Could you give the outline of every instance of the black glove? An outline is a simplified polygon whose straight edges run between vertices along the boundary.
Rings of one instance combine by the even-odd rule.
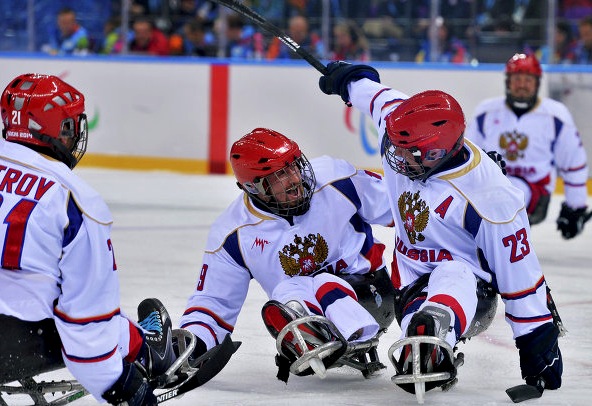
[[[530,333],[516,338],[516,345],[519,350],[522,378],[530,385],[536,386],[540,379],[544,380],[544,389],[558,389],[561,385],[561,381],[563,369],[562,356],[558,344],[559,329],[552,323],[547,323],[538,327]]]
[[[506,165],[506,161],[503,158],[501,154],[494,150],[486,152],[489,157],[496,163],[501,170],[504,175],[507,175]]]
[[[563,202],[559,216],[557,219],[557,228],[565,239],[571,239],[578,235],[584,228],[586,214],[586,207],[575,209],[570,208],[565,202]]]
[[[158,404],[152,388],[144,376],[135,365],[124,361],[124,366],[120,378],[101,396],[108,402],[113,405],[118,405],[124,402],[129,406],[155,406]]]
[[[324,93],[329,95],[336,94],[340,95],[342,99],[347,105],[351,105],[347,88],[347,85],[352,81],[358,80],[363,78],[367,78],[376,82],[380,83],[380,78],[377,70],[370,66],[361,64],[356,65],[342,61],[335,61],[327,64],[327,73],[319,79],[319,87]]]

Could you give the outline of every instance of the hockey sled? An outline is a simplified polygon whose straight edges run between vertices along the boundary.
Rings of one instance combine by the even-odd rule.
[[[450,372],[437,372],[421,373],[420,348],[420,344],[432,344],[440,347],[443,351],[444,356],[449,358],[450,362],[456,368],[460,367],[464,362],[464,354],[459,353],[457,357],[454,356],[454,351],[447,342],[437,337],[427,336],[414,336],[404,338],[395,342],[389,349],[388,356],[397,370],[395,351],[402,348],[407,345],[411,345],[412,357],[412,373],[394,375],[390,380],[396,384],[414,384],[416,398],[419,404],[424,404],[425,386],[426,382],[451,381],[442,385],[442,390],[449,390],[456,382],[456,378],[452,379],[453,377]]]
[[[39,375],[48,373],[65,368],[61,352],[61,341],[53,320],[49,319],[33,322],[26,322],[10,316],[0,315],[0,322],[5,332],[9,332],[10,336],[0,336],[0,406],[6,406],[9,395],[28,397],[35,405],[64,405],[85,396],[89,393],[75,380],[49,381],[39,380]],[[51,395],[52,400],[47,400],[47,395]]]
[[[38,375],[55,371],[66,367],[61,358],[59,341],[54,340],[57,336],[49,335],[51,339],[41,344],[42,340],[35,337],[35,345],[39,346],[44,352],[37,351],[22,357],[21,354],[5,352],[11,356],[0,356],[0,361],[12,360],[10,367],[6,367],[9,363],[3,363],[0,372],[0,406],[8,406],[7,397],[13,395],[25,395],[32,399],[33,405],[52,406],[65,405],[89,394],[76,380],[51,381],[39,380]],[[177,340],[180,355],[164,374],[153,380],[152,385],[157,388],[155,394],[159,403],[175,398],[206,383],[219,373],[239,347],[241,343],[231,341],[229,334],[221,344],[211,349],[194,361],[189,358],[195,347],[195,336],[188,331],[180,329],[174,329],[171,334]],[[16,360],[25,358],[37,363],[38,369],[33,370],[28,362],[24,362],[22,367]],[[38,347],[28,345],[29,349]],[[46,397],[51,394],[50,400]],[[55,354],[60,354],[59,359]]]
[[[312,315],[299,318],[290,322],[281,330],[276,339],[276,347],[279,354],[283,354],[282,342],[288,334],[292,334],[298,342],[299,347],[303,349],[303,353],[290,366],[290,372],[296,375],[305,375],[307,370],[311,369],[320,378],[325,378],[327,369],[344,366],[348,366],[358,370],[367,378],[375,374],[386,367],[379,361],[377,352],[378,340],[378,335],[371,339],[363,342],[347,342],[333,323],[325,317]],[[300,326],[312,322],[318,322],[328,326],[337,339],[312,348],[308,345],[303,336]],[[337,356],[336,360],[331,359]]]

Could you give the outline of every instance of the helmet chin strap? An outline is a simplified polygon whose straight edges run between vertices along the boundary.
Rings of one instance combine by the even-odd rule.
[[[65,164],[71,169],[75,167],[78,162],[71,152],[63,143],[58,140],[54,138],[40,133],[34,130],[30,130],[33,137],[44,143],[48,144],[50,149],[53,153],[53,157],[57,159]]]

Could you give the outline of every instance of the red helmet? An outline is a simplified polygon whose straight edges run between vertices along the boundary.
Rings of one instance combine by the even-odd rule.
[[[385,153],[388,162],[392,169],[413,179],[418,178],[425,179],[447,158],[454,156],[461,148],[464,143],[465,118],[461,106],[450,94],[437,90],[430,90],[415,95],[404,101],[386,117]],[[404,159],[401,150],[406,150],[413,155],[415,162],[411,164]],[[440,164],[433,167],[430,163],[438,160]]]
[[[505,71],[506,75],[505,85],[506,87],[506,101],[509,106],[521,110],[530,110],[536,103],[538,99],[538,92],[540,84],[540,79],[542,75],[542,70],[540,64],[534,55],[519,54],[517,53],[507,62]],[[512,95],[511,86],[510,76],[513,74],[525,74],[534,76],[536,79],[536,87],[533,94],[526,96]]]
[[[308,210],[316,182],[312,167],[300,149],[296,142],[273,130],[262,128],[256,128],[233,144],[230,153],[230,162],[239,186],[242,189],[271,212],[280,215],[299,215],[304,213]],[[298,173],[299,181],[295,184],[289,183],[280,180],[289,173]],[[273,192],[271,186],[278,182],[286,183],[281,195]],[[295,196],[292,201],[286,200],[286,196],[291,189]]]
[[[540,63],[534,55],[518,54],[518,53],[511,57],[506,64],[505,72],[507,76],[508,75],[518,73],[528,74],[533,75],[540,78],[542,75],[542,71]]]
[[[63,162],[72,169],[82,157],[86,149],[87,133],[87,121],[84,112],[84,96],[76,89],[55,76],[36,74],[25,74],[17,77],[5,88],[0,100],[2,120],[4,124],[3,136],[8,141],[17,142],[49,155]]]

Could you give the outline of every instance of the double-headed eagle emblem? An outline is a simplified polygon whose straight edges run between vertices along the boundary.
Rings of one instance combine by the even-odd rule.
[[[309,234],[303,238],[295,234],[294,242],[285,246],[279,253],[279,257],[280,263],[285,273],[290,276],[300,275],[305,276],[312,274],[326,265],[325,262],[328,256],[328,246],[326,241],[319,233],[315,234]]]
[[[510,161],[515,161],[520,158],[524,156],[523,152],[528,145],[528,138],[525,134],[519,133],[515,130],[512,132],[506,132],[501,134],[499,144],[501,148],[506,152],[504,158]]]
[[[403,222],[405,230],[411,244],[415,244],[417,241],[422,242],[425,238],[421,233],[427,226],[429,219],[429,208],[423,199],[420,199],[419,192],[413,194],[410,192],[405,192],[398,198],[398,206],[401,218]]]

